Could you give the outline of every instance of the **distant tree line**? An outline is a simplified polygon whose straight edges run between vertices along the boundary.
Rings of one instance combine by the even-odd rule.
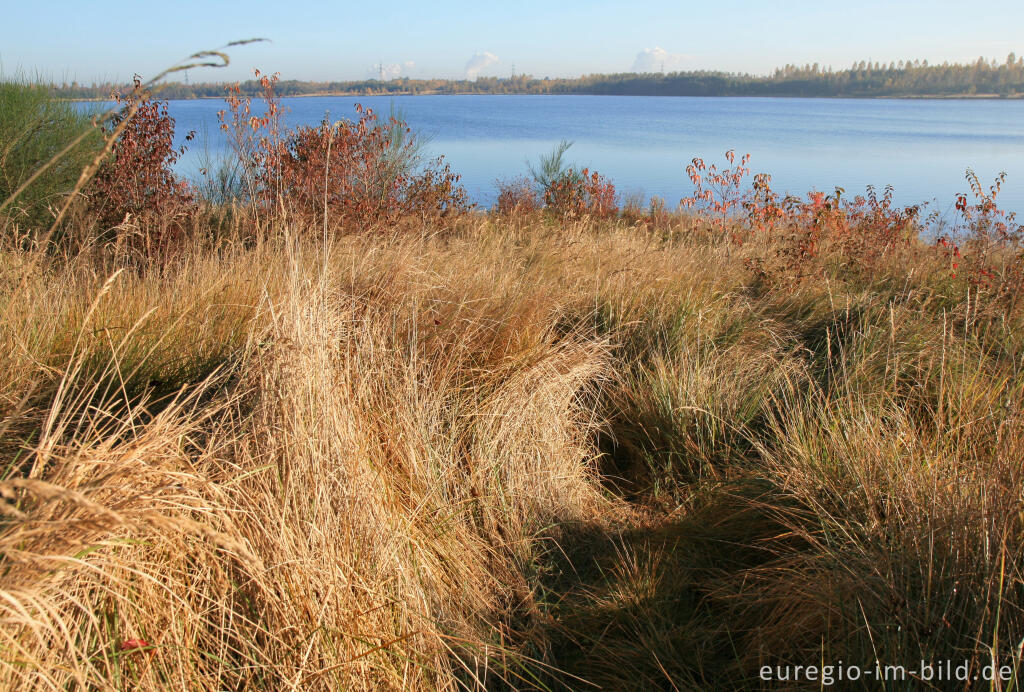
[[[281,96],[329,94],[350,95],[425,94],[576,94],[677,96],[886,97],[968,97],[978,95],[1017,97],[1024,95],[1024,60],[1011,53],[1003,63],[982,58],[967,64],[952,63],[932,64],[917,60],[885,63],[862,61],[847,69],[836,70],[818,65],[787,65],[766,76],[712,71],[698,71],[646,74],[630,73],[586,75],[578,78],[537,78],[527,75],[507,77],[481,77],[474,80],[408,79],[317,82],[313,81],[281,80],[276,89]],[[219,98],[224,97],[225,84],[171,82],[161,88],[160,97],[170,99]],[[53,86],[58,96],[71,99],[103,99],[124,86],[111,83],[84,85],[66,83]],[[261,92],[258,82],[251,80],[240,84],[243,95],[256,96]]]

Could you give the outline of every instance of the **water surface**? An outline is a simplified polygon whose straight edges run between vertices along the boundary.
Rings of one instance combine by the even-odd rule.
[[[444,154],[476,202],[489,205],[495,197],[495,180],[526,173],[526,159],[534,160],[563,138],[575,141],[567,159],[609,175],[623,194],[661,195],[672,208],[691,188],[683,170],[691,158],[699,155],[709,162],[721,161],[727,148],[752,155],[753,172],[771,172],[776,190],[795,193],[844,187],[847,195],[862,193],[867,185],[894,185],[897,202],[908,204],[936,200],[941,212],[950,210],[956,193],[968,191],[963,172],[970,166],[987,182],[1003,169],[1010,175],[1000,197],[1005,208],[1024,211],[1024,100],[926,100],[654,97],[602,96],[459,95],[453,96],[310,97],[283,99],[288,125],[319,123],[326,114],[331,120],[355,116],[354,105],[360,103],[386,115],[393,106],[402,112],[411,126],[431,138],[427,150],[432,155]],[[204,140],[211,151],[226,145],[217,127],[216,112],[225,106],[218,100],[171,101],[170,112],[177,120],[179,137],[192,128],[201,133],[180,165],[184,172],[195,173]]]

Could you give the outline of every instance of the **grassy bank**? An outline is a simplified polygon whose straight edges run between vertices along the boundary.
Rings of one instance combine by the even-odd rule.
[[[954,658],[1017,665],[1020,626],[1021,330],[960,297],[945,295],[925,268],[894,267],[860,286],[838,280],[784,292],[760,291],[736,249],[678,234],[651,234],[619,223],[552,227],[539,218],[511,226],[480,216],[447,238],[340,238],[328,248],[278,238],[251,247],[197,248],[171,265],[141,274],[88,260],[51,265],[17,250],[4,252],[3,403],[5,470],[3,674],[9,685],[188,687],[404,687],[585,685],[569,673],[605,686],[755,686],[761,664]],[[120,649],[131,639],[145,640],[150,650]]]
[[[925,242],[919,217],[872,197],[855,207],[814,195],[796,207],[760,191],[740,208],[728,194],[709,209],[700,187],[734,179],[693,162],[698,192],[687,211],[619,209],[609,183],[595,173],[558,171],[539,199],[521,185],[505,185],[499,210],[464,210],[446,183],[389,170],[384,189],[401,192],[385,208],[369,205],[364,177],[328,184],[337,152],[402,148],[366,122],[360,134],[312,129],[295,141],[328,158],[272,159],[285,172],[276,212],[255,197],[214,206],[177,188],[113,226],[98,221],[111,207],[82,204],[50,246],[17,215],[7,219],[0,257],[0,447],[4,456],[0,495],[0,684],[11,689],[781,689],[821,687],[825,666],[966,664],[971,678],[957,689],[1018,689],[1024,619],[1022,500],[1023,317],[1016,280],[1022,253],[979,207],[962,206],[973,237]],[[950,687],[916,674],[886,683],[889,689]],[[780,680],[779,666],[819,666],[816,678]],[[992,664],[1009,672],[999,684],[972,679]],[[234,187],[267,190],[265,170]],[[303,187],[310,159],[321,187]],[[303,213],[281,202],[312,199]]]

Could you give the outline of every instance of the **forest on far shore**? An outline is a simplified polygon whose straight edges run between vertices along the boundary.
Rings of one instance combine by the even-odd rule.
[[[1003,62],[981,58],[970,64],[947,63],[935,64],[916,60],[885,63],[861,61],[847,69],[837,70],[819,65],[786,65],[765,76],[714,71],[697,71],[644,74],[630,73],[585,75],[578,78],[539,78],[528,75],[453,80],[397,78],[322,82],[294,80],[280,80],[277,92],[282,96],[322,95],[435,94],[567,94],[668,96],[878,97],[1020,97],[1024,92],[1024,58],[1011,53]],[[159,94],[166,99],[222,98],[226,85],[222,83],[190,83],[182,81],[166,83]],[[125,85],[107,82],[84,85],[73,82],[52,85],[59,97],[79,100],[108,98],[113,91],[124,90]],[[255,79],[240,84],[242,95],[257,96],[261,88]]]

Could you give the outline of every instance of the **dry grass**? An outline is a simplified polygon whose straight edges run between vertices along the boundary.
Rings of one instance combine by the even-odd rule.
[[[904,663],[935,657],[1018,664],[1023,624],[1021,462],[1024,457],[1019,316],[991,311],[950,287],[938,269],[895,262],[870,277],[843,278],[826,257],[822,282],[772,288],[747,269],[749,254],[685,228],[661,232],[583,220],[555,228],[538,216],[506,218],[472,215],[447,236],[337,237],[328,252],[295,229],[249,244],[197,244],[169,261],[140,268],[97,251],[59,260],[12,248],[0,254],[0,411],[5,472],[0,483],[0,685],[26,689],[418,689],[759,688],[758,665],[842,659]]]

